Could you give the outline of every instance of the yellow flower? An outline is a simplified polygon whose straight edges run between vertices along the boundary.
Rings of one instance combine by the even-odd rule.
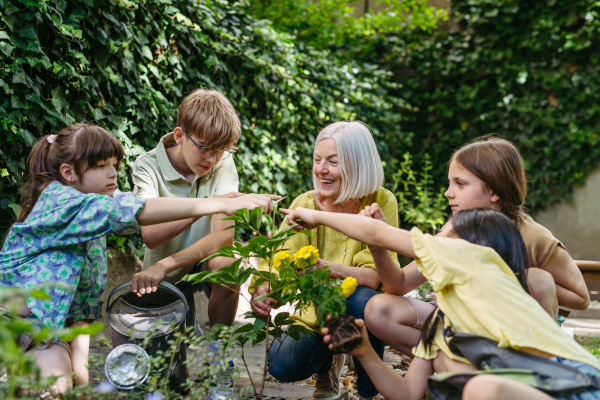
[[[356,289],[358,285],[357,280],[353,277],[346,277],[341,285],[341,289],[343,297],[346,298],[353,294]]]
[[[273,260],[273,267],[278,271],[280,270],[284,261],[289,263],[293,260],[292,259],[290,255],[287,251],[279,251],[275,256]]]
[[[300,267],[300,268],[308,266],[308,262],[312,265],[316,263],[319,257],[319,253],[318,249],[310,245],[309,246],[305,246],[298,250],[294,255],[294,260],[296,264],[296,267]]]

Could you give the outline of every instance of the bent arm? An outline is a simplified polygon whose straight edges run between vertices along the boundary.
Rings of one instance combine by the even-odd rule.
[[[141,227],[141,233],[143,241],[149,249],[153,249],[165,243],[174,238],[183,232],[199,219],[197,218],[189,218],[183,220]]]
[[[234,221],[222,221],[218,220],[227,217],[223,214],[218,214],[214,216],[214,229],[211,233],[184,249],[176,253],[157,262],[153,267],[162,269],[166,274],[174,270],[200,262],[203,259],[214,253],[219,249],[232,244],[234,237],[234,230],[226,230],[226,228],[233,225]]]
[[[590,301],[589,293],[581,272],[566,250],[558,245],[549,259],[542,268],[548,272],[553,276],[556,286],[556,292],[559,306],[565,307],[578,310],[584,310],[588,308]]]
[[[402,268],[395,264],[389,252],[384,249],[374,248],[370,248],[375,263],[378,276],[385,289],[386,293],[394,295],[405,295],[418,287],[428,280],[418,271],[416,262],[414,261]]]
[[[348,277],[353,277],[357,280],[358,286],[368,287],[377,290],[380,284],[380,280],[377,272],[373,269],[369,267],[359,267],[347,266],[330,262],[326,262],[324,263],[330,267],[330,276],[342,280]]]

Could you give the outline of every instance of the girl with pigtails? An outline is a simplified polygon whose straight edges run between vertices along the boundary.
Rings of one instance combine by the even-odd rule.
[[[119,141],[102,127],[84,123],[78,123],[62,129],[58,134],[42,136],[34,146],[28,158],[29,178],[28,194],[17,221],[7,233],[0,255],[0,287],[32,287],[58,281],[62,286],[49,285],[44,289],[52,300],[21,299],[19,315],[39,328],[49,327],[55,329],[85,325],[101,317],[102,302],[98,300],[106,287],[107,273],[107,260],[106,235],[113,232],[119,235],[127,235],[137,232],[140,225],[150,225],[219,213],[232,214],[238,209],[262,207],[265,212],[272,210],[271,200],[277,196],[255,195],[241,195],[235,198],[214,198],[200,199],[160,198],[146,199],[116,189],[118,170],[124,156],[124,151]],[[23,349],[34,353],[42,377],[57,376],[53,389],[61,393],[76,385],[87,384],[89,377],[87,366],[90,335],[79,335],[69,343],[57,339],[38,345],[32,344],[32,338],[28,335],[19,338],[19,344]]]

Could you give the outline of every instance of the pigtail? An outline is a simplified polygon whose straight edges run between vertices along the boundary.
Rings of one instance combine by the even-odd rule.
[[[51,140],[57,135],[45,135],[39,139],[32,149],[27,161],[29,173],[28,181],[26,184],[28,194],[23,200],[21,212],[19,214],[16,222],[23,222],[27,217],[33,208],[41,193],[50,182],[59,178],[56,174],[52,172],[48,160],[48,156],[52,145]]]

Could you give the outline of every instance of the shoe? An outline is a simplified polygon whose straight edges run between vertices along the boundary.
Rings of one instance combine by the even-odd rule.
[[[339,354],[335,356],[335,365],[334,363],[326,374],[317,374],[316,383],[315,382],[316,389],[313,394],[313,398],[321,400],[334,400],[339,399],[341,395],[341,391],[339,383],[339,380],[342,368],[345,362],[345,354]]]
[[[209,400],[229,400],[234,399],[234,381],[233,374],[237,367],[231,359],[229,362],[229,367],[224,371],[218,373],[216,385],[213,389],[209,397]]]

